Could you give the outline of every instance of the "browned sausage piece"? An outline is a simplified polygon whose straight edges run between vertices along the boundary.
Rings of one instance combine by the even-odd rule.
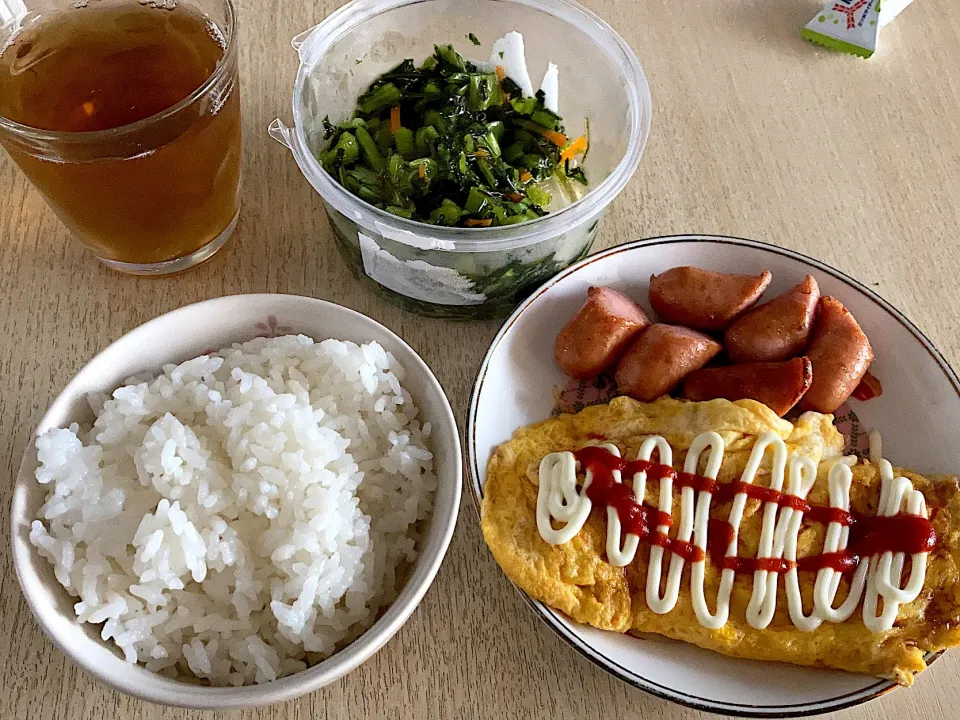
[[[735,318],[756,303],[772,279],[771,273],[765,270],[761,275],[739,275],[714,272],[687,266],[671,269],[650,278],[649,299],[654,311],[665,321],[705,331],[717,331],[725,329]]]
[[[752,363],[720,367],[704,368],[693,373],[686,379],[683,392],[685,398],[696,401],[724,398],[730,400],[752,399],[762,403],[782,417],[798,402],[811,385],[813,375],[811,361],[805,357],[798,357],[784,362]]]
[[[684,327],[658,323],[650,326],[635,340],[618,363],[615,378],[621,393],[644,402],[650,402],[667,393],[675,387],[690,373],[702,367],[720,352],[722,346],[706,335]]]
[[[588,291],[586,303],[564,326],[558,334],[555,343],[555,359],[565,373],[576,378],[594,377],[615,364],[636,334],[651,324],[650,320],[642,309],[627,296],[611,288],[591,287]]]
[[[814,278],[808,274],[801,283],[792,289],[749,311],[736,320],[725,332],[724,343],[730,359],[736,363],[765,362],[782,361],[802,354],[807,345],[820,296],[819,286]]]
[[[826,296],[821,299],[818,318],[815,324],[807,354],[813,365],[814,378],[811,386],[800,402],[800,409],[832,414],[853,393],[875,357],[867,338],[851,313],[836,299]]]

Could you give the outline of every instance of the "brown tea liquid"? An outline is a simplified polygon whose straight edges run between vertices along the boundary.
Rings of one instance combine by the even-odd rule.
[[[25,143],[0,133],[0,140],[64,222],[102,258],[132,264],[149,264],[184,257],[213,241],[232,223],[237,213],[240,164],[239,90],[235,65],[194,103],[154,119],[203,87],[224,57],[225,40],[215,23],[181,2],[172,10],[155,8],[132,0],[93,0],[84,7],[67,7],[26,26],[0,54],[0,116],[37,129],[97,135],[78,135],[76,141]]]

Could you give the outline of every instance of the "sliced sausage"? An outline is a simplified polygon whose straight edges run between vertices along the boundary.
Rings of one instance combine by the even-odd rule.
[[[675,387],[690,373],[702,367],[721,351],[722,346],[711,338],[699,332],[683,327],[659,323],[649,326],[630,346],[618,364],[615,376],[620,392],[643,402],[650,402],[667,393]]]
[[[836,299],[826,296],[821,299],[818,318],[815,324],[807,354],[813,365],[814,378],[811,386],[800,402],[801,409],[829,413],[834,412],[854,392],[875,357],[868,339],[851,313]]]
[[[723,398],[730,400],[752,399],[764,404],[781,417],[794,407],[811,385],[813,375],[811,361],[804,356],[781,362],[750,363],[720,367],[703,368],[691,374],[684,383],[683,394],[687,399],[699,401]]]
[[[820,296],[819,287],[814,277],[807,275],[803,281],[794,288],[747,312],[734,322],[726,331],[724,341],[730,359],[735,363],[772,362],[785,360],[802,354],[807,345]]]
[[[687,266],[671,269],[650,278],[649,299],[654,311],[665,321],[705,331],[717,331],[725,329],[739,315],[756,303],[772,279],[771,273],[765,270],[759,275],[739,275],[714,272]]]
[[[611,288],[590,287],[585,304],[564,326],[557,335],[554,349],[556,361],[567,374],[578,379],[596,376],[616,363],[631,340],[651,323],[645,312],[627,296]]]

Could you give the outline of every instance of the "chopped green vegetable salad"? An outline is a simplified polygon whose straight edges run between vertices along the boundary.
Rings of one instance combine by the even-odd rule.
[[[328,146],[318,157],[324,168],[350,192],[381,209],[401,217],[437,225],[469,227],[503,226],[531,220],[547,214],[554,194],[560,191],[566,201],[579,195],[570,185],[588,183],[581,164],[590,144],[587,134],[568,140],[561,118],[545,106],[543,92],[527,98],[499,66],[490,73],[465,60],[451,45],[435,46],[435,51],[419,68],[409,58],[375,80],[357,102],[354,118],[337,126],[324,119]]]

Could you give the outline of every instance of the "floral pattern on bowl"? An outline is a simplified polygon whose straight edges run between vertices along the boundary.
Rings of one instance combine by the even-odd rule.
[[[273,338],[291,334],[293,332],[291,326],[279,324],[276,315],[270,314],[264,322],[257,322],[254,327],[259,332],[255,337]]]

